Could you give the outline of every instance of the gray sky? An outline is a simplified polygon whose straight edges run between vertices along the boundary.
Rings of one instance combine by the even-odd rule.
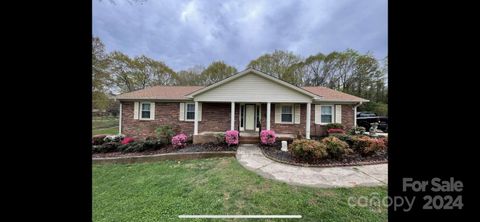
[[[291,51],[304,57],[321,52],[325,54],[335,50],[340,51],[351,48],[363,53],[370,52],[378,59],[383,59],[387,54],[387,0],[265,0],[240,1],[222,0],[205,0],[201,1],[191,0],[143,0],[141,4],[120,0],[111,1],[107,0],[93,0],[93,35],[99,37],[104,43],[108,52],[117,50],[132,56],[144,55],[164,62],[176,71],[189,68],[195,65],[207,66],[213,61],[222,60],[242,71],[250,61],[266,53],[272,52],[276,49]]]

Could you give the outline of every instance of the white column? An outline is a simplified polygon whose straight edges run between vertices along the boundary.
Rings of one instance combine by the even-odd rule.
[[[122,104],[120,101],[119,114],[119,134],[122,134]]]
[[[311,117],[311,103],[307,103],[306,116],[306,139],[310,139],[310,133]]]
[[[266,125],[266,129],[269,130],[270,130],[270,122],[271,108],[271,104],[269,101],[267,104],[267,112]]]
[[[199,105],[197,101],[196,100],[195,105],[194,121],[194,135],[198,135],[198,109]]]
[[[234,125],[235,109],[235,102],[232,101],[231,104],[231,130],[234,130]]]

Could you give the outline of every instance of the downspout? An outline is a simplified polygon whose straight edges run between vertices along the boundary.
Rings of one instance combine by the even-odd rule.
[[[359,104],[358,104],[353,107],[354,113],[354,125],[356,128],[357,124],[357,107],[361,105],[362,105],[363,102],[359,102]]]

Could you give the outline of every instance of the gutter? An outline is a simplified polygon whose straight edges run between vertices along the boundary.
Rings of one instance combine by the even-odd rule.
[[[354,113],[354,125],[356,128],[357,124],[357,107],[361,105],[362,105],[363,102],[359,102],[358,104],[353,107]]]

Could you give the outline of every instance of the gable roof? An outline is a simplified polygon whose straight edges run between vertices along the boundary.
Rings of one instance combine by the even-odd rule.
[[[317,98],[319,96],[315,94],[296,86],[289,83],[280,79],[259,71],[252,68],[248,68],[245,70],[240,72],[208,86],[186,95],[187,97],[192,98],[197,95],[198,95],[215,88],[219,86],[232,81],[248,74],[251,73],[258,75],[264,78],[272,81],[291,89],[305,95],[309,96],[313,98]]]
[[[165,100],[184,100],[189,99],[185,95],[202,88],[205,86],[155,86],[119,95],[115,98],[122,100],[135,99],[144,99]]]
[[[116,99],[123,100],[141,100],[139,99],[148,100],[191,100],[194,96],[202,93],[250,73],[254,73],[282,85],[306,95],[311,96],[316,101],[348,102],[368,102],[368,100],[322,86],[308,87],[298,87],[272,76],[266,74],[254,69],[250,68],[229,77],[223,80],[208,86],[155,86],[123,94],[116,96]]]
[[[353,102],[366,102],[370,101],[359,97],[358,97],[345,93],[325,87],[320,86],[317,86],[313,87],[301,87],[304,89],[312,93],[313,93],[322,97],[319,101],[334,101]]]

